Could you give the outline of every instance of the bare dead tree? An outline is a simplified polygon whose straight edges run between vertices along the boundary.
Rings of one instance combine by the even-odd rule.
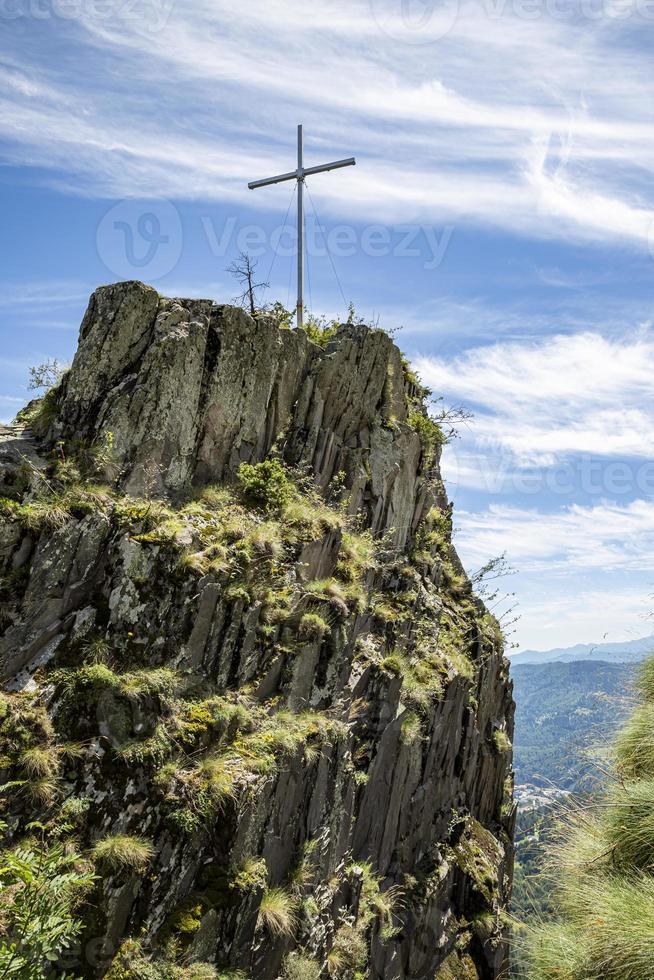
[[[470,576],[471,583],[476,593],[482,600],[488,609],[496,618],[507,641],[515,631],[515,626],[521,617],[517,611],[516,592],[506,592],[500,587],[495,584],[497,581],[516,574],[517,570],[508,563],[505,552],[500,555],[489,559],[483,566]]]
[[[254,316],[259,308],[256,295],[258,290],[269,288],[269,282],[256,282],[256,270],[258,263],[248,253],[241,251],[237,259],[225,270],[236,279],[243,288],[243,292],[235,299],[236,303],[244,308]]]
[[[506,553],[503,553],[490,559],[482,566],[470,576],[471,583],[477,588],[478,594],[483,595],[488,595],[490,590],[487,583],[516,574],[517,570],[510,565],[506,557]]]
[[[57,384],[61,379],[66,370],[66,366],[55,359],[49,359],[38,365],[29,367],[29,375],[28,390],[38,390],[42,389],[49,390]]]
[[[461,405],[446,406],[443,402],[442,397],[435,400],[436,404],[430,413],[432,418],[440,425],[444,433],[446,442],[450,442],[454,438],[458,436],[460,427],[470,422],[475,417],[472,412]]]

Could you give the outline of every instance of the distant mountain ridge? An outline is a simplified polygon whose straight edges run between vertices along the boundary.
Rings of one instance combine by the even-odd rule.
[[[510,659],[513,665],[540,664],[555,662],[592,661],[602,661],[606,663],[635,663],[654,653],[654,634],[638,639],[629,641],[589,644],[579,644],[565,648],[556,648],[545,651],[528,650],[512,655]]]

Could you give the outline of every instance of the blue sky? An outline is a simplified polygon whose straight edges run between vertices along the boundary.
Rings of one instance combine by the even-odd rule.
[[[253,0],[244,8],[213,0],[0,0],[0,419],[10,419],[26,398],[27,367],[48,356],[71,359],[88,295],[98,284],[140,277],[166,293],[230,300],[237,290],[225,271],[241,246],[260,256],[259,272],[272,283],[268,296],[294,305],[292,240],[283,222],[291,201],[291,184],[250,192],[246,182],[293,168],[297,122],[304,123],[307,165],[356,154],[358,167],[312,178],[308,206],[310,308],[338,316],[351,298],[360,314],[398,331],[397,340],[438,396],[472,409],[476,417],[445,452],[444,472],[456,507],[457,545],[470,571],[504,550],[518,572],[507,584],[520,601],[519,643],[538,648],[646,635],[654,583],[654,187],[654,105],[651,66],[654,0],[401,0],[315,1],[306,9],[288,0]]]

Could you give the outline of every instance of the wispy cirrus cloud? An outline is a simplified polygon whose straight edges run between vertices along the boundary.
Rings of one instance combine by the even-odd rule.
[[[628,24],[613,17],[608,7],[592,20],[572,10],[568,17],[521,16],[519,4],[476,2],[439,6],[420,32],[408,27],[399,5],[389,0],[315,1],[310,18],[301,19],[290,0],[255,0],[238,14],[223,0],[162,6],[162,18],[90,16],[55,22],[67,54],[60,67],[43,56],[52,25],[33,22],[29,49],[10,20],[2,33],[4,96],[0,97],[0,132],[6,160],[49,168],[52,182],[75,192],[116,196],[151,195],[245,202],[247,179],[286,167],[296,121],[306,121],[310,152],[357,152],[362,168],[321,184],[321,197],[331,214],[362,220],[457,221],[503,228],[523,235],[598,241],[623,239],[647,248],[654,211],[654,196],[645,178],[654,163],[653,101],[647,48],[633,43]],[[258,200],[261,207],[279,206],[272,192]]]
[[[572,505],[550,513],[511,504],[492,504],[484,511],[473,513],[459,512],[461,527],[456,539],[458,548],[471,567],[480,566],[491,556],[507,552],[522,573],[547,572],[548,576],[583,571],[654,571],[654,502],[638,500],[624,506],[609,502],[602,502],[593,506]]]
[[[42,308],[55,308],[75,306],[88,297],[93,287],[79,282],[60,280],[32,281],[22,282],[0,282],[0,309],[31,309],[42,311]]]
[[[417,360],[417,367],[424,380],[437,394],[447,393],[448,399],[463,402],[475,411],[475,420],[466,436],[461,456],[471,452],[480,459],[489,454],[494,460],[500,452],[515,468],[550,465],[576,454],[590,454],[598,458],[625,457],[654,459],[654,334],[646,325],[629,336],[618,338],[587,332],[479,346],[447,358],[422,357]]]

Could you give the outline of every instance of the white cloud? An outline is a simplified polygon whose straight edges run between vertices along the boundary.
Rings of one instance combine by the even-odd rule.
[[[620,639],[628,628],[644,634],[651,626],[643,620],[654,578],[654,333],[648,323],[628,333],[585,331],[488,343],[460,352],[416,359],[420,375],[448,403],[460,402],[475,410],[475,419],[461,431],[461,438],[444,450],[444,471],[449,491],[460,504],[454,512],[459,531],[455,543],[467,568],[473,572],[493,556],[504,553],[519,573],[506,587],[516,591],[522,616],[517,628],[521,645],[539,648],[600,640],[605,632]]]
[[[246,180],[291,166],[295,122],[305,119],[309,154],[357,153],[361,168],[315,184],[329,214],[364,220],[482,223],[529,235],[590,240],[624,239],[646,248],[654,210],[649,174],[654,163],[654,114],[649,56],[627,38],[632,22],[618,23],[606,9],[593,21],[542,16],[524,18],[518,3],[468,2],[437,7],[437,15],[418,34],[403,20],[397,4],[382,0],[314,1],[310,17],[300,18],[291,0],[254,0],[236,13],[225,0],[165,4],[162,30],[153,32],[147,18],[90,17],[74,22],[54,18],[39,31],[44,45],[51,29],[69,54],[59,69],[38,46],[36,31],[29,60],[3,31],[4,67],[1,71],[0,126],[7,161],[50,168],[54,184],[82,193],[116,196],[150,195],[252,203]],[[277,208],[279,200],[272,191],[257,196],[258,207]]]
[[[654,335],[646,327],[629,337],[618,339],[588,332],[476,347],[451,358],[418,358],[416,367],[426,383],[447,401],[461,401],[475,410],[475,420],[461,452],[461,477],[469,470],[469,447],[488,461],[487,470],[552,465],[577,453],[602,458],[616,457],[654,458]],[[458,446],[452,452],[456,460]]]
[[[534,508],[525,508],[512,504],[491,504],[486,510],[474,513],[458,511],[456,517],[462,528],[456,538],[456,546],[468,568],[479,567],[492,556],[506,552],[508,560],[523,573],[546,572],[549,577],[587,571],[621,571],[654,572],[654,501],[637,500],[626,505],[604,502],[591,506],[572,505],[550,513]]]
[[[552,588],[523,594],[521,604],[524,614],[519,624],[520,647],[543,650],[583,643],[619,642],[647,636],[654,632],[654,624],[649,617],[651,612],[651,602],[645,590],[636,586],[626,588],[607,584],[602,588],[585,588],[575,583],[561,592]]]

